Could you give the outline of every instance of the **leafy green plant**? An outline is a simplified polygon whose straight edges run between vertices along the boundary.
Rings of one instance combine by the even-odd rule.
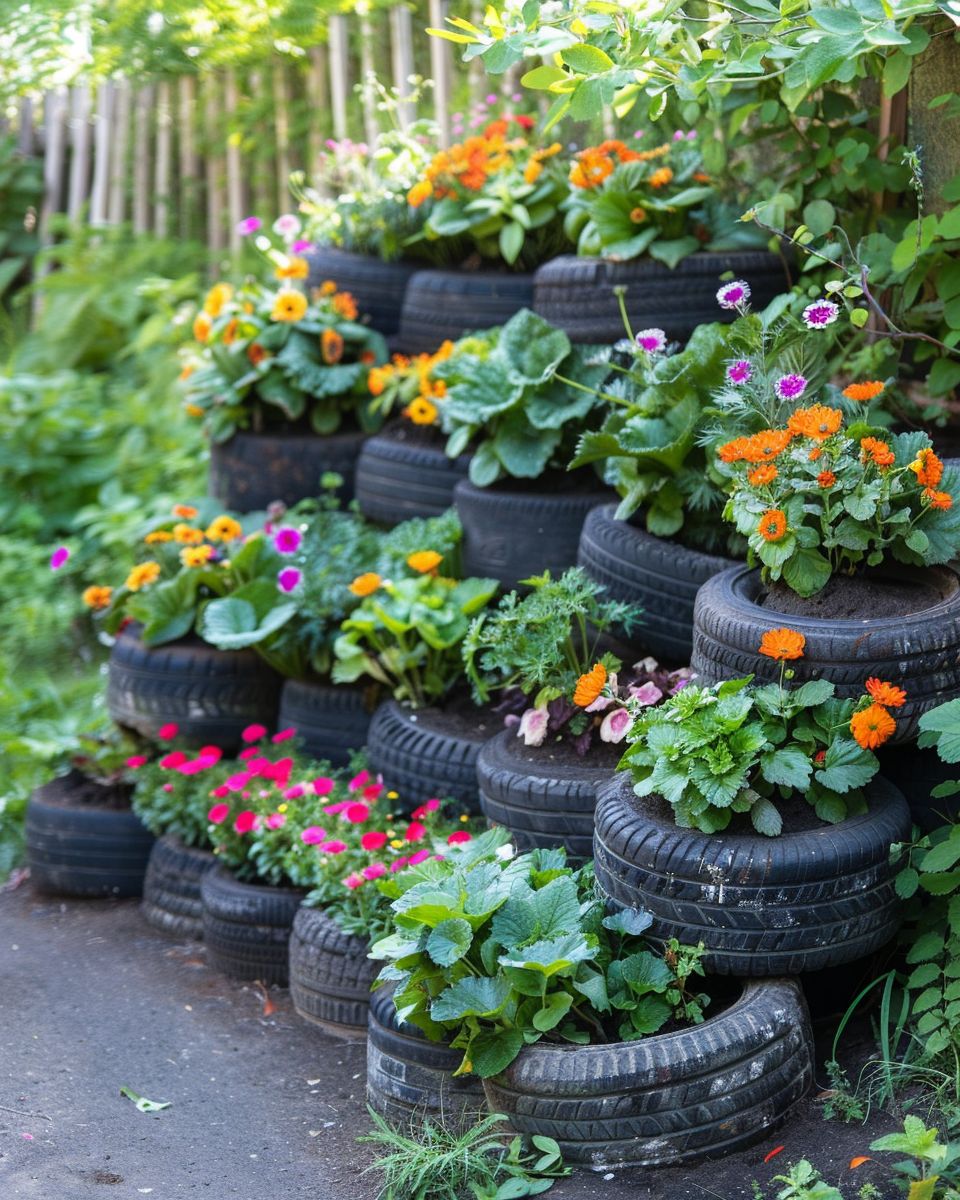
[[[37,215],[43,196],[43,170],[41,160],[29,158],[19,151],[15,137],[8,135],[0,138],[0,254],[2,261],[0,268],[0,298],[12,287],[39,248],[39,239],[35,230]]]
[[[639,936],[653,919],[637,909],[606,916],[589,864],[576,872],[567,867],[561,850],[538,850],[513,859],[507,831],[494,828],[466,845],[451,847],[443,861],[433,860],[377,884],[391,899],[395,932],[374,944],[371,955],[388,961],[379,979],[394,982],[397,1012],[436,1041],[452,1035],[451,1044],[465,1052],[458,1072],[488,1077],[504,1070],[524,1046],[542,1039],[581,1042],[635,1039],[657,1031],[673,1016],[699,1021],[708,998],[688,992],[689,977],[702,973],[699,962],[702,947],[661,958],[650,952]]]

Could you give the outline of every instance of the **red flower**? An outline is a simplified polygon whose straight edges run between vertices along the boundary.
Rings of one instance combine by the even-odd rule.
[[[245,834],[255,829],[260,821],[257,816],[252,810],[243,810],[238,815],[234,823],[234,829],[239,834]]]
[[[470,842],[473,836],[465,830],[457,830],[449,835],[446,842],[451,845]]]
[[[208,813],[208,820],[213,824],[219,824],[223,822],[229,814],[230,809],[228,804],[220,803],[211,807]]]
[[[170,722],[162,725],[158,730],[156,736],[160,740],[171,740],[176,737],[179,731],[179,726],[175,723]]]
[[[229,795],[229,790],[225,785],[221,785],[211,791],[211,795],[218,798],[223,798]]]
[[[169,753],[159,760],[159,765],[164,769],[175,769],[183,763],[187,761],[187,755],[182,751],[177,750]]]
[[[377,800],[384,789],[384,784],[380,781],[363,789],[364,798],[372,802]]]
[[[433,798],[428,800],[412,812],[411,816],[415,820],[420,820],[431,812],[439,808],[441,803],[439,799]]]
[[[313,781],[313,787],[315,795],[319,797],[330,794],[335,789],[335,781],[328,777],[319,777]]]
[[[148,760],[146,756],[142,755],[135,755],[125,759],[125,764],[128,768],[137,769],[146,764]]]
[[[533,129],[536,121],[530,116],[522,114],[513,115],[513,120],[526,131]]]
[[[384,846],[388,839],[386,833],[379,831],[368,831],[361,836],[361,845],[364,850],[369,851],[374,851],[378,850]]]
[[[223,755],[223,750],[216,746],[210,745],[202,747],[198,752],[198,757],[210,760],[213,763],[219,762]]]
[[[344,813],[346,818],[350,823],[359,824],[363,823],[370,817],[370,811],[367,805],[360,803],[349,804]]]
[[[421,840],[424,836],[426,832],[426,827],[420,822],[416,821],[412,821],[409,825],[406,831],[405,838],[408,842],[415,842]]]

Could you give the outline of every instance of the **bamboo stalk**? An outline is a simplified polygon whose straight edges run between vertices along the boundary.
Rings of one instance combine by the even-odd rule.
[[[140,89],[135,97],[134,125],[133,204],[133,228],[135,233],[142,234],[149,232],[150,223],[150,121],[153,105],[153,88],[149,85]]]
[[[159,237],[166,237],[169,229],[170,183],[172,152],[172,137],[173,129],[170,81],[164,80],[157,85],[156,122],[156,148],[153,226],[155,234]]]
[[[242,240],[237,228],[243,217],[243,191],[242,162],[239,140],[233,127],[238,107],[238,88],[236,74],[233,69],[227,69],[225,76],[225,108],[228,120],[226,148],[226,175],[227,203],[229,224],[228,237],[230,249],[235,253],[239,252]]]
[[[330,93],[334,138],[342,139],[347,136],[347,102],[349,87],[349,68],[346,17],[342,14],[334,14],[329,18],[328,37],[329,71]]]
[[[323,138],[323,130],[319,123],[321,115],[328,109],[328,84],[327,57],[322,46],[314,46],[308,51],[310,66],[307,77],[307,90],[312,112],[309,133],[309,162],[307,168],[308,180],[315,174],[324,149]]]
[[[33,156],[35,152],[35,131],[34,127],[35,113],[33,98],[24,96],[19,99],[17,124],[18,132],[18,149],[24,156]]]
[[[394,85],[400,98],[409,97],[412,91],[410,78],[415,72],[413,49],[412,18],[410,10],[401,4],[389,10]],[[401,99],[397,112],[400,127],[406,129],[416,117],[415,106],[410,100]]]
[[[41,243],[47,244],[51,242],[50,225],[52,216],[60,208],[65,162],[67,105],[68,95],[65,86],[44,94],[44,195],[39,226]]]
[[[115,85],[109,81],[102,81],[98,89],[94,136],[94,168],[91,192],[89,220],[92,226],[101,226],[107,224],[111,165],[111,145],[113,141],[113,124]]]
[[[289,105],[290,101],[289,84],[285,63],[279,58],[273,62],[273,89],[276,142],[277,192],[277,213],[287,212],[290,205],[289,181],[291,172],[289,122]]]
[[[434,84],[434,118],[439,128],[439,137],[441,146],[448,146],[450,142],[451,72],[452,57],[449,42],[433,36],[430,40],[430,51],[431,73]],[[429,0],[429,18],[431,27],[445,29],[445,19],[449,6],[447,0]]]
[[[222,136],[220,96],[220,79],[211,73],[203,82],[206,186],[207,239],[210,250],[215,253],[222,252],[226,244],[223,221],[224,205],[223,174],[224,160],[219,148],[222,144]]]
[[[71,221],[79,221],[87,204],[90,172],[90,148],[91,142],[90,111],[91,97],[89,83],[82,82],[71,89],[70,139],[72,151],[70,163],[67,212]]]
[[[179,230],[181,238],[189,238],[194,233],[200,170],[200,160],[197,150],[195,134],[196,83],[194,75],[182,75],[177,82],[178,101],[179,105],[178,124],[179,178]]]
[[[112,225],[122,224],[125,218],[129,136],[131,109],[131,86],[126,78],[118,80],[116,86],[113,109],[111,163],[108,210],[108,222]]]

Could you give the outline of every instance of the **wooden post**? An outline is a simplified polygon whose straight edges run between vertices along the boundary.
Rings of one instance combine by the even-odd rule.
[[[90,171],[90,147],[91,143],[90,112],[91,99],[89,83],[83,82],[72,88],[70,126],[72,152],[70,165],[67,213],[71,221],[77,221],[81,218],[87,199]]]
[[[360,30],[361,79],[362,87],[361,96],[363,112],[364,136],[367,143],[372,146],[378,136],[379,130],[376,107],[376,100],[372,90],[373,79],[376,74],[374,55],[375,37],[368,4],[357,8]]]
[[[278,57],[273,64],[273,91],[276,140],[277,192],[277,215],[288,211],[291,205],[289,185],[291,170],[289,132],[289,105],[290,101],[289,86],[285,63]]]
[[[236,228],[243,218],[243,186],[241,152],[238,133],[233,128],[233,122],[236,116],[238,107],[238,90],[236,74],[233,69],[227,69],[225,77],[225,109],[228,119],[226,148],[227,202],[229,225],[228,235],[230,250],[235,253],[239,251],[243,239]]]
[[[178,80],[179,117],[178,122],[179,174],[179,231],[181,238],[189,238],[194,235],[200,171],[200,162],[196,144],[195,131],[196,81],[194,75],[182,75]]]
[[[45,93],[43,102],[44,118],[44,196],[40,220],[40,239],[43,244],[49,244],[52,240],[49,229],[51,217],[60,207],[63,184],[66,141],[66,126],[68,95],[66,87],[60,87],[54,91]]]
[[[223,142],[222,112],[220,102],[220,81],[218,76],[211,73],[206,76],[203,83],[204,101],[204,127],[205,143],[207,239],[210,250],[215,253],[222,252],[226,244],[223,216],[225,207],[223,184],[224,159],[221,149]]]
[[[335,14],[330,17],[328,31],[329,74],[334,137],[340,140],[347,136],[347,103],[349,88],[348,44],[346,18],[343,14]]]
[[[169,80],[163,80],[157,86],[156,123],[156,172],[155,176],[153,226],[155,234],[159,237],[166,238],[169,230],[169,212],[171,188],[172,134],[171,86]]]
[[[113,134],[108,209],[108,222],[112,225],[122,224],[125,218],[130,116],[131,116],[131,85],[127,79],[123,78],[117,82],[114,99],[112,130]]]
[[[135,99],[133,152],[134,156],[133,179],[133,228],[135,233],[140,234],[148,233],[150,226],[150,121],[153,105],[153,87],[148,85],[139,90]]]
[[[408,78],[415,73],[413,49],[412,19],[410,10],[402,4],[389,10],[394,85],[400,97],[405,97],[411,95],[412,87]],[[399,104],[397,114],[401,128],[407,128],[416,117],[415,106],[409,101],[403,101]]]
[[[311,182],[324,151],[324,129],[321,123],[321,115],[325,120],[329,105],[327,57],[322,46],[314,46],[309,51],[310,66],[307,78],[307,90],[311,111],[309,131],[309,151],[310,159],[306,171],[307,181]]]
[[[35,152],[35,136],[34,123],[35,115],[33,99],[25,96],[20,98],[18,105],[18,150],[25,156],[33,156]]]
[[[94,169],[91,193],[89,218],[91,226],[101,226],[107,224],[111,171],[111,146],[114,134],[113,124],[115,84],[104,79],[98,89],[94,136]]]
[[[434,84],[434,118],[439,128],[440,146],[448,146],[451,139],[450,130],[451,80],[451,43],[442,38],[430,37],[430,51],[431,73]],[[431,28],[445,28],[445,19],[449,6],[447,0],[429,0],[429,19]]]
[[[483,98],[487,91],[487,79],[481,58],[477,57],[471,60],[468,67],[468,75],[470,106],[477,105]],[[475,1],[471,4],[470,21],[474,24],[482,27],[484,14],[484,5]]]

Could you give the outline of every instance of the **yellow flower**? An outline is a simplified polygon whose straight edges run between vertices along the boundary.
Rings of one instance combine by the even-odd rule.
[[[108,586],[101,586],[93,585],[86,588],[82,594],[82,600],[85,605],[95,611],[101,610],[109,606],[112,595],[112,588]]]
[[[168,530],[161,529],[150,532],[145,536],[144,541],[147,544],[167,543],[173,540],[174,535]]]
[[[331,280],[324,280],[317,290],[320,296],[331,296],[337,292],[337,286],[335,282]]]
[[[528,163],[524,171],[524,178],[526,183],[534,185],[542,173],[543,169],[542,163],[534,159]]]
[[[395,849],[402,849],[404,845],[403,841],[399,839],[393,839],[390,843],[391,847]]]
[[[275,321],[288,322],[296,322],[301,320],[306,313],[308,306],[307,297],[302,293],[297,291],[284,289],[277,293],[271,313],[271,319]]]
[[[191,403],[189,403],[184,406],[184,410],[187,415],[193,418],[201,418],[204,414],[204,410],[200,407]]]
[[[195,368],[193,364],[187,363],[182,369],[178,377],[179,381],[187,381],[194,372]]]
[[[205,565],[209,560],[214,552],[212,546],[205,544],[197,546],[187,547],[180,551],[180,560],[183,566],[190,568],[199,567]]]
[[[382,581],[380,575],[374,572],[368,572],[362,574],[355,578],[349,586],[351,593],[359,597],[364,598],[374,593],[380,586]]]
[[[154,561],[147,561],[134,567],[129,574],[125,582],[125,587],[130,591],[135,592],[157,580],[160,575],[160,565]]]
[[[402,415],[408,418],[413,424],[424,426],[433,424],[437,421],[438,410],[431,400],[421,395],[414,400],[402,410]]]
[[[280,813],[286,813],[288,809],[288,805],[285,803],[281,803],[276,810]]]
[[[204,534],[202,530],[190,526],[179,522],[174,528],[173,533],[173,540],[179,544],[184,545],[195,545],[204,541]]]
[[[242,536],[242,528],[239,522],[227,515],[220,515],[208,526],[205,535],[210,542],[226,542],[235,540]]]
[[[305,259],[298,257],[292,257],[275,269],[275,277],[281,280],[288,279],[306,279],[309,273],[309,264]]]
[[[407,565],[419,573],[424,574],[435,570],[442,560],[442,555],[432,550],[422,550],[410,554],[407,558]]]
[[[420,206],[433,195],[433,188],[431,183],[427,180],[422,180],[413,185],[407,194],[407,201],[410,206],[416,208]]]
[[[394,800],[399,798],[398,792],[391,790],[386,793],[388,799]]]
[[[214,318],[219,316],[225,304],[232,298],[233,292],[231,285],[224,283],[218,283],[210,289],[205,298],[203,306],[203,312]]]
[[[204,312],[199,312],[195,318],[192,329],[193,335],[196,340],[200,342],[205,342],[209,337],[212,327],[212,319]]]

